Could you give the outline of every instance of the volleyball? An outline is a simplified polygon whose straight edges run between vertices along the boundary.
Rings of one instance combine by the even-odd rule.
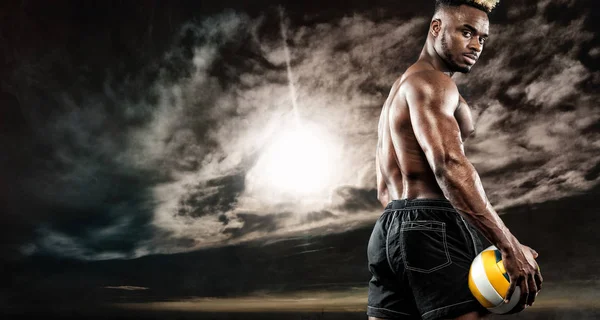
[[[500,251],[494,246],[490,246],[476,256],[471,265],[468,280],[468,285],[474,297],[486,308],[491,312],[497,314],[504,314],[510,312],[518,303],[520,296],[520,287],[516,286],[514,292],[510,298],[508,304],[503,301],[510,285],[510,278],[505,270]]]

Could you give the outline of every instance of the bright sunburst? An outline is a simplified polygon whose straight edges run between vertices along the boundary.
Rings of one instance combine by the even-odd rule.
[[[253,189],[273,196],[292,195],[303,195],[323,193],[331,185],[335,170],[335,158],[338,148],[329,134],[315,125],[302,124],[280,133],[266,149],[251,172],[252,180],[249,187]]]

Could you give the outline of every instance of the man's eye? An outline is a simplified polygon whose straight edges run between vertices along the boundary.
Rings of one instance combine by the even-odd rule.
[[[480,44],[484,44],[487,39],[485,38],[480,38]]]
[[[463,31],[463,36],[467,37],[471,37],[471,32],[469,31]]]

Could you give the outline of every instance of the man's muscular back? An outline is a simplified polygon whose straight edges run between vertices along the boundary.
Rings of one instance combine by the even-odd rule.
[[[406,96],[416,84],[420,86],[420,82],[451,81],[448,76],[424,63],[416,63],[407,70],[393,85],[388,98],[383,106],[378,125],[378,140],[376,156],[378,191],[378,198],[384,207],[392,199],[413,198],[443,199],[444,195],[437,182],[433,171],[415,135],[409,109],[423,107],[418,105],[409,105]],[[461,96],[457,95],[455,103],[456,108],[452,111],[460,130],[460,134],[463,141],[473,132],[473,123],[469,107]],[[433,91],[431,95],[437,95]]]

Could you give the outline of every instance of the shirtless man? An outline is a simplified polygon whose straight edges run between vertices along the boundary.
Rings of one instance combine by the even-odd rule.
[[[533,304],[543,281],[535,260],[537,253],[532,249],[519,243],[503,223],[487,199],[477,172],[464,155],[463,142],[474,130],[470,109],[459,93],[451,77],[454,72],[468,73],[479,57],[488,36],[488,14],[498,0],[437,0],[435,13],[431,22],[427,39],[419,58],[394,84],[381,113],[378,130],[379,138],[376,155],[378,199],[386,209],[376,223],[368,245],[369,270],[373,276],[369,283],[368,310],[369,319],[480,319],[488,313],[473,297],[467,285],[470,264],[476,255],[483,250],[476,229],[501,251],[504,264],[511,281],[508,298],[518,285],[522,291],[515,313]]]

